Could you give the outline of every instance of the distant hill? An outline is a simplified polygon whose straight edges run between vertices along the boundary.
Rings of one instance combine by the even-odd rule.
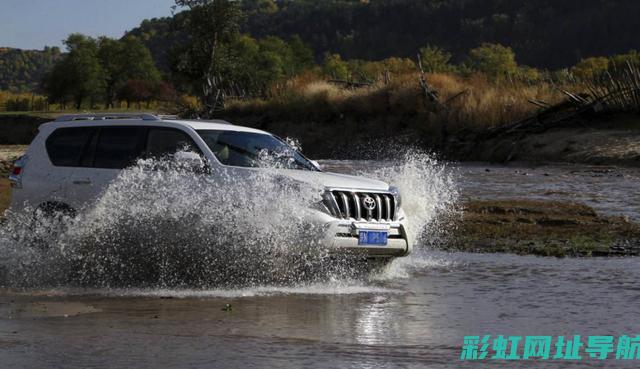
[[[47,73],[52,66],[61,58],[61,52],[59,48],[46,48],[43,50],[23,50],[11,48],[0,48],[0,90],[6,90],[18,92],[33,91],[37,91],[43,76]]]
[[[468,50],[484,42],[500,43],[513,48],[520,63],[540,68],[555,69],[571,66],[584,57],[625,53],[632,49],[640,49],[640,1],[634,0],[378,0],[329,0],[325,1],[307,0],[244,0],[247,18],[243,31],[258,37],[270,35],[285,37],[297,34],[314,49],[317,59],[321,60],[325,52],[338,53],[347,58],[378,60],[393,56],[414,57],[419,48],[428,44],[440,46],[451,52],[455,61],[463,61]],[[172,18],[148,20],[130,32],[144,37],[153,54],[160,58],[162,66],[167,64],[166,51],[172,40],[166,38],[166,33],[172,26]]]
[[[379,60],[393,56],[415,58],[418,49],[429,44],[444,48],[453,54],[453,62],[463,62],[469,50],[484,42],[499,43],[513,48],[520,64],[547,69],[556,69],[568,67],[589,56],[606,56],[640,49],[640,1],[635,0],[354,0],[243,0],[246,16],[242,31],[257,37],[272,35],[286,38],[297,33],[313,50],[319,62],[326,52],[338,53],[347,59]],[[35,90],[42,76],[60,56],[60,49],[51,48],[40,51],[9,49],[0,49],[0,90]],[[150,50],[159,69],[165,72],[169,71],[171,50],[182,38],[173,31],[184,18],[184,12],[171,17],[147,20],[127,33],[140,38]]]

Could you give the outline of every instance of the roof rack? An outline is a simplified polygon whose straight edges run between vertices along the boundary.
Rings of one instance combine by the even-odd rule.
[[[77,114],[63,115],[55,119],[56,122],[83,121],[90,120],[105,120],[128,119],[137,119],[149,121],[157,121],[162,119],[156,115],[145,113],[102,113],[100,114]]]

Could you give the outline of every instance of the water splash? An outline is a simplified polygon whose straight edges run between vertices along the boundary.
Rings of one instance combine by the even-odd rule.
[[[313,206],[320,201],[321,187],[288,180],[276,170],[257,170],[241,180],[228,171],[216,176],[201,176],[195,181],[193,174],[162,162],[142,161],[136,166],[124,171],[109,187],[94,206],[82,210],[77,218],[56,219],[54,225],[32,217],[31,212],[12,214],[0,230],[0,285],[16,287],[71,287],[149,290],[183,289],[228,290],[259,288],[289,288],[327,283],[354,286],[362,283],[363,263],[347,255],[330,256],[324,242],[325,233],[322,227],[310,221]],[[424,244],[434,234],[439,216],[449,208],[456,195],[451,177],[445,173],[445,168],[426,155],[411,153],[400,164],[361,172],[365,176],[381,179],[398,186],[403,194],[403,206],[411,222],[411,230],[419,255]],[[370,278],[402,276],[409,260],[390,266],[385,273]]]
[[[409,233],[415,244],[417,251],[423,251],[425,245],[430,245],[438,241],[443,234],[439,233],[446,228],[440,226],[444,215],[450,213],[459,196],[457,187],[455,174],[443,163],[438,162],[433,156],[419,150],[410,150],[401,154],[399,158],[392,161],[388,164],[372,170],[362,170],[358,174],[367,177],[377,178],[399,188],[402,195],[402,207],[409,219]]]

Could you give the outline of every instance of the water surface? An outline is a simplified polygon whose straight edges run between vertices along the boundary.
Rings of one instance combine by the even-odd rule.
[[[467,363],[459,361],[463,336],[470,335],[640,335],[640,269],[636,258],[588,259],[561,259],[499,255],[447,254],[419,247],[415,256],[397,262],[382,274],[356,279],[345,278],[289,285],[260,284],[235,288],[95,288],[61,287],[16,289],[9,286],[0,290],[0,368],[121,368],[126,367],[149,368],[275,367],[280,368],[493,368],[498,367],[519,368],[600,368],[637,367],[637,362],[625,363],[613,360],[602,363],[587,359],[583,362]],[[555,166],[532,168],[465,165],[446,169],[454,172],[461,197],[507,198],[516,197],[569,200],[587,203],[604,213],[638,218],[637,172],[617,169],[612,172],[594,172],[592,167]],[[352,162],[325,162],[326,166],[338,171],[381,170],[390,163]],[[446,180],[432,186],[450,186]]]

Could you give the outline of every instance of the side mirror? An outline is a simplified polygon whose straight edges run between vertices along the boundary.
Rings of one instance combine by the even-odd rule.
[[[317,169],[321,171],[322,169],[321,165],[316,161],[314,160],[310,160],[310,161],[314,166]]]
[[[187,170],[195,172],[202,172],[206,169],[206,164],[202,157],[198,153],[191,151],[178,151],[174,156],[174,160],[178,166]]]

